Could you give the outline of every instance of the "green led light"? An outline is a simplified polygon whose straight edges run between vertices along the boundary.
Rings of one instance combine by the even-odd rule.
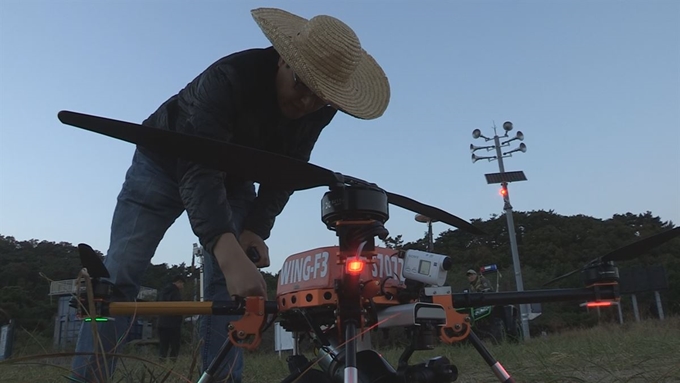
[[[108,318],[95,318],[95,321],[98,322],[107,322],[108,320]],[[85,318],[84,321],[87,322],[91,322],[91,318]]]

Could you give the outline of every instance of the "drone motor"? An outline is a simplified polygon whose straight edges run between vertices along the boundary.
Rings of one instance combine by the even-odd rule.
[[[339,221],[377,221],[384,224],[389,218],[389,202],[387,196],[383,191],[375,189],[360,187],[352,187],[350,188],[341,188],[331,190],[325,193],[321,201],[321,217],[323,222],[330,229],[334,229]]]
[[[618,282],[619,276],[618,268],[611,262],[599,262],[585,267],[582,274],[583,281],[587,287],[588,286],[597,283],[601,283]]]

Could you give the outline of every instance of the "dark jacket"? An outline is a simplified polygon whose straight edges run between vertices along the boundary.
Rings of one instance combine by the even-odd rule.
[[[287,120],[282,116],[277,103],[275,80],[278,69],[278,53],[270,47],[265,49],[253,49],[235,53],[217,60],[183,89],[160,106],[143,124],[169,130],[221,140],[272,152],[308,161],[312,150],[322,130],[334,117],[336,110],[328,107],[297,120]],[[142,148],[137,149],[158,161],[178,183],[180,193],[193,230],[202,245],[211,252],[219,235],[235,231],[231,223],[231,209],[227,201],[227,195],[232,191],[249,195],[254,201],[254,207],[245,222],[244,229],[252,231],[265,239],[269,237],[276,217],[280,214],[293,191],[273,190],[261,185],[256,196],[253,182],[226,176],[223,172],[210,169],[198,164],[179,159],[166,157]],[[234,162],[233,167],[248,165]]]
[[[173,283],[168,283],[161,291],[157,297],[157,301],[179,301],[182,299],[179,288]],[[169,328],[174,328],[181,327],[183,318],[180,314],[179,316],[158,316],[158,327]]]
[[[474,283],[470,284],[470,291],[473,292],[493,292],[493,288],[491,284],[488,280],[487,277],[486,279],[482,274],[478,275]]]

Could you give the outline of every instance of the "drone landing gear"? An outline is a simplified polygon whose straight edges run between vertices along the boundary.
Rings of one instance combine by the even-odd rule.
[[[217,356],[212,361],[208,367],[201,376],[197,383],[208,383],[214,381],[214,377],[219,371],[224,361],[234,346],[250,350],[254,350],[259,346],[261,339],[261,333],[266,321],[266,314],[264,297],[249,297],[244,299],[245,313],[240,319],[234,322],[229,325],[229,335],[220,349]]]
[[[434,323],[430,326],[415,326],[411,334],[411,345],[401,356],[397,370],[377,352],[370,348],[370,334],[365,334],[362,340],[350,330],[344,333],[345,344],[340,344],[337,333],[331,329],[316,338],[319,344],[318,358],[314,361],[309,362],[303,355],[292,356],[289,360],[289,367],[291,375],[280,383],[298,382],[297,377],[301,375],[307,375],[316,370],[310,370],[315,364],[319,366],[325,378],[317,381],[324,383],[448,383],[457,380],[458,370],[444,357],[435,357],[426,362],[415,365],[409,365],[408,360],[416,350],[433,350],[438,332],[438,326]],[[355,346],[351,345],[347,338],[354,338]]]
[[[400,382],[419,383],[447,383],[456,381],[458,376],[458,371],[455,365],[452,365],[447,357],[441,356],[435,357],[424,363],[413,365],[408,365],[408,361],[415,351],[424,350],[433,350],[436,342],[437,335],[439,331],[438,323],[425,323],[409,328],[411,341],[410,345],[404,351],[400,357],[398,364],[397,374]]]
[[[208,367],[201,376],[197,383],[206,383],[213,382],[213,378],[219,370],[219,368],[233,347],[233,344],[229,338],[224,343],[220,349],[218,354],[213,360]]]
[[[514,379],[507,373],[505,369],[490,353],[476,334],[471,330],[468,336],[469,340],[485,361],[491,368],[493,372],[499,380],[500,382],[507,383],[515,383]]]
[[[345,381],[344,370],[342,366],[345,359],[343,355],[337,354],[333,354],[335,369],[324,371],[312,368],[319,362],[315,360],[310,361],[303,355],[292,355],[288,360],[290,375],[279,383],[335,383]],[[396,377],[396,372],[389,363],[380,356],[380,354],[373,350],[361,350],[356,355],[357,362],[356,367],[357,371],[355,383],[395,383]]]

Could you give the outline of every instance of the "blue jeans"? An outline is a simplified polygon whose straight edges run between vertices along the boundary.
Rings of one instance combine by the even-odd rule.
[[[126,301],[135,301],[142,277],[166,231],[184,211],[177,183],[153,162],[139,151],[135,151],[131,166],[127,172],[122,189],[118,196],[111,227],[110,245],[104,263],[110,274],[110,280],[124,293]],[[106,381],[106,370],[111,377],[115,368],[116,358],[107,357],[105,368],[100,343],[94,344],[91,323],[82,323],[75,351],[93,353],[98,355],[76,355],[72,361],[72,380],[91,382]],[[226,340],[228,322],[238,320],[239,316],[203,316],[200,321],[200,335],[203,342],[201,353],[203,371],[207,368]],[[97,323],[97,332],[106,354],[121,353],[129,327],[135,320],[131,317],[120,316],[111,321]],[[213,255],[204,250],[204,297],[205,301],[230,300],[224,276]],[[228,197],[233,211],[233,222],[239,233],[255,196],[254,184],[238,193],[230,192]],[[240,383],[243,367],[242,349],[234,347],[224,362],[220,374],[214,377],[215,381]]]

